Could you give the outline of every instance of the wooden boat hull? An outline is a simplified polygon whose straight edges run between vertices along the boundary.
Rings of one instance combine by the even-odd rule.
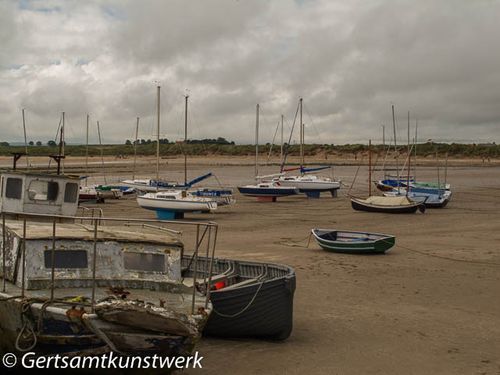
[[[268,276],[261,281],[239,287],[235,286],[212,291],[209,297],[213,307],[212,312],[204,329],[203,335],[228,338],[243,338],[247,337],[277,340],[285,340],[291,334],[293,326],[293,300],[296,283],[295,271],[290,267],[283,265],[221,259],[216,259],[214,263],[214,273],[220,273],[229,267],[235,268],[241,277],[247,279],[254,277],[265,269]],[[202,264],[201,269],[207,269],[206,257],[198,260]],[[182,264],[189,264],[190,258],[185,256]]]
[[[323,250],[331,252],[355,254],[367,254],[384,253],[394,246],[395,242],[395,237],[390,235],[364,232],[338,231],[323,229],[313,229],[312,233],[316,241]],[[340,241],[336,235],[340,233],[353,238],[353,241]],[[366,239],[362,237],[366,235]]]
[[[94,355],[112,351],[116,354],[133,355],[149,355],[154,354],[175,356],[191,354],[200,334],[189,332],[182,334],[174,334],[153,329],[145,329],[139,328],[141,322],[136,322],[135,327],[118,322],[108,321],[94,314],[85,313],[77,318],[70,318],[68,311],[76,308],[69,305],[44,307],[42,302],[30,304],[29,315],[33,321],[34,328],[43,311],[42,329],[43,333],[36,333],[37,340],[36,345],[32,350],[38,355],[59,353],[64,354],[72,353]],[[16,352],[15,342],[24,324],[20,311],[25,302],[19,297],[0,302],[0,351],[7,352]],[[31,340],[24,342],[20,340],[19,345],[23,348],[29,347]],[[0,293],[0,298],[11,298],[10,294]]]
[[[358,211],[373,212],[385,213],[396,214],[405,214],[416,213],[417,209],[424,210],[425,206],[421,203],[415,203],[410,205],[400,206],[385,206],[370,204],[367,203],[362,200],[354,198],[351,198],[351,204],[353,209]]]

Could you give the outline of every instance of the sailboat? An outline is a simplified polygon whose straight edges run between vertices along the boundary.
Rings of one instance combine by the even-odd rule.
[[[290,186],[297,187],[300,192],[304,193],[311,198],[319,198],[321,192],[330,192],[332,196],[337,196],[337,191],[341,185],[341,181],[335,181],[329,178],[317,176],[309,173],[330,168],[330,166],[326,166],[315,168],[306,168],[304,165],[304,125],[302,119],[302,112],[303,98],[299,98],[300,124],[300,152],[301,164],[299,169],[300,171],[300,175],[290,176],[283,172],[294,170],[297,168],[287,169],[284,168],[285,160],[283,160],[280,176],[274,177],[273,181],[278,183],[283,186]],[[290,139],[292,135],[290,134]]]
[[[172,181],[160,180],[158,171],[159,169],[159,119],[160,114],[158,108],[158,119],[157,140],[158,144],[157,149],[157,174],[156,179],[135,179],[136,152],[138,133],[138,124],[139,118],[137,119],[136,134],[136,139],[134,147],[134,175],[132,179],[124,180],[120,183],[141,193],[148,192],[166,191],[173,189],[190,189],[194,185],[214,175],[211,172],[197,177],[190,181],[187,181],[186,158],[185,154],[185,179],[184,183],[179,183],[176,181]],[[185,130],[185,137],[187,137],[187,100],[188,96],[186,96],[186,107]],[[159,99],[159,90],[158,92],[158,101]]]
[[[414,176],[410,177],[410,170],[412,150],[410,147],[410,115],[408,111],[408,136],[407,177],[405,181],[401,178],[394,180],[387,179],[382,182],[378,181],[376,185],[380,190],[384,191],[384,196],[391,197],[405,196],[416,202],[420,202],[429,208],[442,208],[447,205],[451,198],[451,190],[446,188],[447,184],[441,184],[439,180],[439,165],[438,168],[438,184],[428,183],[418,183],[415,181],[416,169],[416,160],[414,165]],[[414,146],[416,149],[417,135],[417,129],[415,132]],[[415,153],[415,160],[416,158],[416,151]],[[436,158],[437,161],[437,153]]]
[[[398,176],[385,175],[383,180],[379,180],[375,182],[376,187],[382,192],[386,193],[395,194],[395,189],[399,189],[399,193],[404,190],[409,186],[411,191],[421,194],[419,195],[425,194],[429,196],[426,205],[429,207],[444,207],[451,197],[451,187],[450,183],[432,182],[417,181],[416,177],[417,139],[417,134],[418,124],[417,122],[415,128],[414,151],[414,176],[409,175],[406,177],[400,177],[398,172]],[[408,163],[410,163],[411,154],[408,154]],[[394,105],[393,107],[393,123],[394,121]],[[431,195],[438,195],[437,199]],[[409,125],[409,116],[408,118],[408,127]],[[439,170],[438,172],[438,181],[439,179]],[[435,204],[432,203],[434,200]]]
[[[157,191],[153,192],[148,192],[142,195],[137,196],[137,203],[142,208],[155,211],[159,219],[176,219],[183,218],[185,212],[211,212],[217,209],[217,202],[209,198],[198,197],[188,194],[186,190],[173,189],[171,188],[166,190],[160,189],[157,185]],[[160,106],[160,85],[157,89],[157,172],[156,170],[157,177],[156,181],[159,181],[159,152]]]
[[[354,210],[372,212],[377,212],[398,214],[407,213],[414,213],[418,210],[425,213],[425,202],[417,202],[412,200],[407,196],[371,196],[371,139],[369,142],[369,176],[368,181],[369,195],[366,199],[351,196],[351,205]]]
[[[236,201],[233,196],[233,190],[226,188],[210,188],[206,187],[192,188],[194,184],[199,182],[205,179],[205,176],[209,177],[213,175],[211,173],[201,176],[202,180],[198,177],[188,183],[187,176],[187,155],[184,151],[184,188],[189,189],[188,194],[195,197],[205,198],[207,200],[215,201],[218,206],[224,206],[234,204]],[[187,144],[188,138],[187,139],[188,119],[188,95],[185,96],[184,127],[184,144]]]
[[[270,201],[275,202],[279,196],[281,197],[299,194],[299,189],[294,186],[284,186],[280,183],[276,181],[265,182],[267,181],[262,181],[255,184],[251,184],[237,187],[240,193],[245,196],[256,197],[261,201]],[[255,179],[259,181],[258,170],[258,148],[259,116],[259,111],[260,107],[257,103],[256,110],[256,122],[255,141],[256,145],[255,162]]]

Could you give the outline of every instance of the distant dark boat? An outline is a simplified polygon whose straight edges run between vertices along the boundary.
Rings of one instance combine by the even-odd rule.
[[[277,340],[285,340],[291,334],[293,323],[293,300],[296,283],[295,270],[289,266],[276,264],[224,259],[215,259],[213,265],[210,300],[213,306],[213,311],[204,329],[203,335],[230,338],[240,338],[247,337]],[[184,277],[192,277],[193,265],[191,256],[184,256],[182,261]],[[198,258],[198,270],[203,277],[208,275],[210,259],[204,258]]]
[[[238,187],[239,192],[243,195],[254,197],[272,197],[270,198],[282,197],[291,195],[295,195],[299,193],[299,189],[295,187],[289,187],[281,186],[273,181],[268,183],[261,183],[254,185],[250,185],[242,186]]]
[[[376,212],[396,214],[415,213],[418,209],[421,213],[425,212],[425,206],[424,202],[415,202],[409,199],[405,196],[390,197],[380,196],[371,196],[365,199],[351,197],[351,202],[353,210],[372,212]]]
[[[316,241],[324,250],[333,252],[358,254],[377,253],[384,253],[395,245],[395,237],[391,235],[366,232],[342,231],[327,229],[313,229],[312,233]]]

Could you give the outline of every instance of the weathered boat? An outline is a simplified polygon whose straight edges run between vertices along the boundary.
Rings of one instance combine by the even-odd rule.
[[[192,289],[180,284],[180,264],[182,244],[173,234],[144,228],[123,228],[112,226],[100,227],[95,232],[91,226],[68,223],[58,224],[54,236],[52,223],[6,221],[1,231],[5,239],[5,290],[0,293],[0,325],[2,332],[2,346],[9,350],[24,351],[34,351],[38,353],[63,352],[77,348],[82,351],[105,346],[110,350],[122,354],[160,353],[164,355],[186,355],[193,349],[211,309],[202,295],[196,294],[194,298],[195,312],[191,312]]]
[[[277,340],[285,340],[291,333],[293,326],[293,300],[296,283],[296,278],[294,269],[286,265],[238,260],[222,259],[214,259],[211,266],[210,258],[204,257],[198,257],[198,268],[199,274],[206,278],[212,268],[212,278],[210,286],[210,300],[213,306],[213,311],[209,318],[204,330],[204,335],[229,338],[243,338],[247,337]],[[193,256],[184,256],[182,261],[183,267],[183,275],[190,278],[193,274]]]
[[[1,176],[0,227],[2,243],[0,309],[0,350],[19,352],[33,351],[39,355],[55,353],[68,353],[72,355],[86,355],[112,351],[124,355],[160,354],[166,356],[187,355],[192,351],[211,312],[211,304],[208,297],[182,283],[181,262],[184,246],[180,239],[180,233],[167,229],[164,221],[65,216],[75,214],[78,200],[78,180],[62,176],[9,173]],[[181,223],[195,226],[197,230],[216,231],[216,223]],[[202,238],[195,246],[195,255],[202,244]],[[215,239],[211,245],[209,234],[208,242],[215,252]]]
[[[396,214],[414,213],[418,210],[423,213],[425,210],[425,202],[416,202],[411,200],[405,196],[388,197],[384,196],[371,196],[366,199],[351,197],[351,205],[354,210],[372,212],[376,212]]]
[[[322,249],[333,252],[342,253],[362,254],[375,253],[384,253],[394,246],[395,242],[395,237],[391,235],[367,232],[343,231],[328,229],[313,229],[312,234]]]

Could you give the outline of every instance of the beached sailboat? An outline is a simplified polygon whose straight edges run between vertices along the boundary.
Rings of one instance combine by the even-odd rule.
[[[311,173],[322,170],[331,168],[330,166],[326,166],[314,168],[306,168],[304,165],[304,125],[302,119],[302,112],[303,98],[299,98],[299,103],[300,139],[300,152],[301,164],[298,170],[300,171],[300,175],[288,175],[284,172],[295,170],[298,168],[285,169],[284,167],[286,160],[286,152],[282,163],[280,176],[275,177],[273,181],[278,183],[283,186],[290,186],[298,188],[300,192],[304,193],[311,198],[319,198],[321,192],[330,192],[332,196],[337,196],[337,191],[341,186],[341,182],[332,180],[333,179],[311,174]],[[288,144],[290,144],[291,137],[293,132],[293,127],[292,130]]]
[[[313,229],[312,234],[321,248],[327,251],[342,253],[362,254],[375,253],[384,253],[395,245],[395,237],[391,235],[367,232],[345,231],[326,229]]]
[[[263,181],[255,184],[251,184],[242,186],[238,186],[238,189],[241,194],[246,196],[255,197],[262,201],[270,201],[275,202],[279,196],[281,197],[299,194],[299,189],[294,186],[283,186],[280,182],[272,181],[267,182]],[[260,179],[258,172],[258,157],[259,153],[258,149],[259,139],[259,103],[256,106],[256,122],[255,141],[256,145],[255,162],[255,175],[256,181]]]
[[[185,190],[175,190],[171,188],[167,190],[160,190],[153,192],[149,192],[137,196],[137,202],[139,206],[145,209],[152,210],[156,212],[158,218],[163,219],[170,219],[183,218],[184,213],[189,212],[211,212],[217,209],[217,203],[211,198],[200,197],[190,194]],[[157,102],[158,109],[157,118],[157,132],[158,136],[157,143],[157,178],[159,174],[159,139],[160,117],[160,86],[157,86],[157,93],[158,97]]]
[[[197,197],[215,201],[219,207],[231,205],[237,202],[234,198],[232,189],[225,188],[201,187],[193,188],[193,185],[206,179],[204,178],[213,176],[212,173],[198,177],[192,181],[188,182],[187,154],[184,151],[184,188],[189,189],[187,194]],[[184,144],[188,144],[188,94],[185,97],[184,126]]]
[[[121,184],[142,193],[147,192],[151,192],[164,191],[174,189],[191,189],[196,184],[214,175],[210,172],[195,178],[190,181],[187,180],[187,164],[186,155],[184,155],[185,159],[185,164],[184,168],[185,172],[185,176],[184,183],[180,183],[176,181],[172,181],[160,180],[159,175],[159,138],[160,130],[159,126],[160,120],[160,110],[159,106],[160,94],[160,88],[158,85],[157,104],[158,108],[157,115],[158,120],[157,129],[157,171],[155,179],[135,179],[136,151],[138,139],[138,130],[139,118],[137,118],[136,135],[136,139],[134,145],[134,175],[132,179],[127,179],[122,181]],[[188,96],[186,96],[185,109],[186,107],[185,120],[185,143],[187,140],[187,102]],[[219,195],[227,196],[227,188],[224,192],[219,192]]]
[[[414,213],[418,210],[425,213],[425,202],[421,201],[416,202],[410,199],[406,196],[371,196],[365,199],[355,197],[351,197],[351,204],[353,209],[359,211],[376,212],[397,214]]]
[[[169,190],[151,193],[147,193],[137,196],[137,203],[142,208],[155,211],[159,219],[166,219],[181,218],[181,214],[188,212],[214,212],[217,208],[217,202],[209,198],[198,197],[190,195],[184,190]]]
[[[414,173],[412,177],[409,173],[411,158],[411,154],[409,149],[408,156],[408,175],[406,178],[398,176],[385,175],[383,179],[375,182],[376,187],[388,195],[405,194],[408,187],[409,186],[408,196],[417,200],[424,196],[428,198],[426,204],[427,207],[444,207],[451,198],[451,185],[445,181],[443,184],[439,179],[439,167],[437,168],[438,178],[438,182],[433,182],[417,181],[416,177],[417,155],[417,135],[418,123],[415,124],[415,135],[413,147],[414,149]],[[409,118],[408,120],[408,130],[409,128]],[[436,153],[436,163],[438,161]],[[408,138],[409,136],[409,129],[408,131]]]
[[[425,213],[425,207],[424,202],[417,202],[410,199],[406,196],[371,196],[371,141],[370,139],[368,152],[369,154],[369,162],[368,193],[368,197],[364,199],[365,198],[356,197],[352,196],[350,197],[352,209],[359,211],[376,212],[396,214],[410,213],[414,213],[418,210]]]
[[[414,177],[410,177],[411,153],[410,147],[408,147],[408,174],[406,181],[402,179],[398,180],[388,179],[377,182],[377,187],[384,192],[384,196],[392,197],[405,196],[414,201],[423,203],[428,208],[444,208],[450,200],[452,195],[449,184],[440,182],[439,164],[437,168],[437,175],[438,179],[437,183],[416,182]],[[410,127],[409,114],[408,116],[408,146],[410,145],[409,139]],[[416,148],[417,132],[415,132],[414,148]],[[414,161],[414,176],[416,176],[416,160]],[[436,152],[436,161],[438,160]],[[445,170],[447,170],[447,164]],[[416,151],[415,158],[416,159]]]
[[[436,189],[428,189],[414,188],[410,187],[409,191],[405,188],[400,188],[400,191],[395,190],[384,192],[384,196],[391,197],[396,196],[406,196],[415,202],[420,202],[424,204],[428,208],[443,208],[449,203],[452,194],[450,190]]]

